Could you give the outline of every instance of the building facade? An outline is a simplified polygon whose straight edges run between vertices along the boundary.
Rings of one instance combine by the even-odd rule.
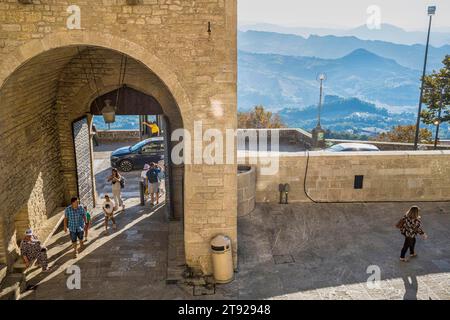
[[[27,227],[39,229],[68,203],[71,197],[80,193],[80,171],[92,167],[92,153],[76,158],[76,153],[74,124],[81,119],[91,120],[90,105],[98,96],[117,89],[121,66],[125,58],[128,67],[122,83],[155,98],[161,106],[170,124],[170,131],[183,128],[193,133],[195,123],[201,123],[203,131],[213,128],[223,131],[236,128],[237,36],[237,0],[150,0],[134,1],[118,0],[86,1],[42,0],[29,2],[0,0],[0,175],[3,179],[0,194],[0,264],[11,265],[17,256],[17,241]],[[237,164],[207,164],[200,162],[173,166],[173,196],[176,217],[184,220],[184,246],[187,265],[206,274],[211,274],[209,241],[219,232],[232,238],[235,260],[237,247]],[[201,139],[192,135],[194,143]],[[93,173],[86,171],[87,178]]]

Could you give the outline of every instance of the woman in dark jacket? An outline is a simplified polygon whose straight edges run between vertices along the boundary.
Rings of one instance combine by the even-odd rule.
[[[418,255],[415,253],[416,235],[421,235],[424,240],[428,239],[426,233],[422,230],[421,223],[421,218],[419,215],[419,208],[416,206],[412,206],[402,219],[400,229],[401,233],[405,236],[405,241],[403,247],[401,251],[400,260],[404,262],[408,261],[405,257],[406,253],[409,249],[410,253],[410,257],[415,257]]]

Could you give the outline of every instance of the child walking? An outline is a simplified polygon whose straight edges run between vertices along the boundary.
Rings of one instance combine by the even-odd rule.
[[[89,241],[88,240],[88,234],[91,223],[91,215],[89,211],[88,210],[87,206],[84,206],[85,212],[86,212],[86,216],[85,231],[84,229],[85,235],[85,242]]]

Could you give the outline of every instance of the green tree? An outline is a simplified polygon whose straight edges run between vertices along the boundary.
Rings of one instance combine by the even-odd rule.
[[[269,111],[265,111],[263,106],[259,105],[254,107],[254,109],[248,112],[238,112],[238,128],[245,129],[262,129],[285,128],[286,126],[282,121],[278,115],[273,113]]]
[[[444,67],[438,71],[435,71],[424,78],[424,89],[422,102],[426,104],[427,108],[421,112],[422,122],[428,125],[439,123],[450,122],[450,69],[450,55],[447,55],[443,61]]]
[[[402,126],[400,125],[395,127],[391,131],[384,133],[380,134],[373,139],[374,141],[389,142],[413,143],[415,139],[415,134],[416,126],[412,125]],[[422,129],[420,129],[419,138],[420,143],[432,143],[432,132],[425,128]]]

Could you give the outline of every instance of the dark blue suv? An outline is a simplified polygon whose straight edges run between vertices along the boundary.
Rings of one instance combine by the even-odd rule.
[[[111,166],[125,172],[129,172],[133,170],[143,169],[145,164],[149,164],[152,162],[156,163],[164,159],[164,141],[163,137],[154,137],[139,142],[134,145],[120,148],[114,151],[111,156]]]

